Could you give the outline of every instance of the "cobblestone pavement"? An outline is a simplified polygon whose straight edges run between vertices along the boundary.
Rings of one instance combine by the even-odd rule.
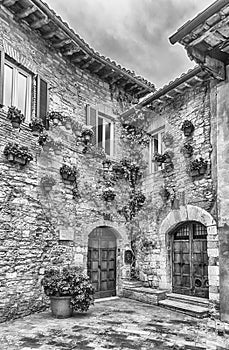
[[[72,350],[76,349],[83,350],[102,350],[106,349],[121,350],[148,350],[152,349],[159,350],[179,349],[190,350],[200,350],[204,349],[211,350],[229,350],[229,325],[225,330],[225,334],[222,336],[217,335],[215,329],[213,320],[205,319],[201,320],[175,312],[127,299],[115,299],[117,300],[104,301],[97,303],[85,314],[75,313],[72,318],[64,319],[54,319],[49,311],[44,312],[37,314],[31,315],[21,319],[0,324],[0,350],[27,350],[31,349],[48,350]]]

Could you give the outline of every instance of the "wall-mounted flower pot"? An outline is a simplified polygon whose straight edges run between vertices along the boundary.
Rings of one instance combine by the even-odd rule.
[[[68,131],[69,130],[71,129],[71,123],[70,122],[66,122],[65,127]]]
[[[206,170],[206,167],[201,167],[199,170],[199,174],[201,175],[205,174]]]
[[[32,131],[33,136],[38,137],[40,135],[40,131],[35,129],[33,130]]]
[[[12,127],[16,129],[20,128],[20,121],[14,120],[15,121],[11,121],[12,125]]]
[[[190,126],[189,128],[185,128],[184,131],[184,136],[188,137],[189,136],[192,134],[192,129]]]
[[[22,157],[17,157],[16,155],[15,160],[16,162],[22,165],[25,165],[26,163],[26,159]]]
[[[69,179],[68,178],[68,174],[66,173],[62,173],[62,178],[65,180]]]
[[[10,162],[14,161],[14,157],[15,158],[13,154],[8,154],[7,157],[8,161],[12,161]]]
[[[74,175],[70,175],[70,177],[69,175],[67,179],[72,182],[76,180],[76,177]]]
[[[59,119],[55,118],[52,119],[53,124],[57,126],[58,124],[59,126]]]
[[[52,189],[52,185],[46,184],[47,185],[43,185],[44,191],[46,192],[50,192]]]
[[[191,169],[190,174],[192,177],[199,176],[199,170],[192,170]]]
[[[192,155],[192,154],[187,152],[185,153],[184,154],[185,159],[186,158],[190,158]]]

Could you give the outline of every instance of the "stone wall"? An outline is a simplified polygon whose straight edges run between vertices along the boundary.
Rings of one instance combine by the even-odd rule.
[[[23,123],[20,130],[13,129],[9,120],[7,120],[5,107],[0,112],[0,268],[0,322],[40,310],[48,303],[41,290],[40,281],[43,275],[45,267],[51,264],[73,264],[86,268],[87,261],[88,227],[94,228],[95,223],[99,226],[109,226],[117,232],[119,255],[117,278],[120,284],[120,275],[123,268],[123,247],[129,244],[123,217],[119,215],[117,209],[119,202],[123,202],[122,193],[117,200],[114,207],[108,205],[100,198],[103,184],[102,171],[102,160],[99,153],[95,148],[86,154],[82,153],[83,146],[76,142],[75,128],[76,122],[86,123],[86,104],[92,105],[116,119],[120,108],[118,102],[112,101],[108,85],[94,76],[73,66],[57,51],[48,45],[37,33],[30,30],[24,22],[18,24],[9,13],[2,10],[0,17],[1,44],[9,54],[19,63],[23,64],[35,74],[39,74],[49,82],[49,111],[57,110],[70,118],[70,128],[63,124],[56,126],[51,123],[48,133],[49,137],[61,145],[61,152],[54,146],[49,148],[39,146],[37,137],[33,136],[27,123]],[[25,166],[10,163],[3,154],[4,147],[9,142],[16,142],[20,145],[28,146],[33,156],[33,160]],[[63,182],[59,170],[63,163],[77,166],[79,173],[78,185],[80,197],[74,199],[71,184]],[[46,192],[41,184],[41,178],[46,175],[51,175],[56,183],[50,192]],[[116,151],[120,158],[122,152],[118,150],[119,126],[117,121],[115,125]],[[104,219],[103,212],[112,212],[112,221]],[[31,115],[35,115],[34,108]]]
[[[216,177],[212,176],[211,168],[212,162],[216,163],[215,153],[212,154],[212,138],[211,129],[216,117],[213,110],[214,101],[209,100],[211,96],[209,82],[202,82],[189,89],[177,98],[169,99],[162,104],[153,104],[149,131],[153,131],[162,126],[173,136],[173,142],[164,150],[172,152],[173,171],[167,172],[163,169],[147,175],[143,185],[147,194],[151,196],[139,221],[142,235],[139,241],[138,265],[140,272],[140,278],[147,283],[147,271],[151,270],[151,279],[153,279],[153,286],[171,290],[171,263],[169,255],[169,234],[177,224],[189,220],[198,220],[205,225],[205,221],[199,212],[210,216],[213,221],[206,226],[214,226],[214,235],[208,234],[209,275],[210,287],[210,299],[219,301],[219,266],[218,238],[216,226],[217,219],[216,200]],[[207,171],[202,177],[192,177],[190,173],[190,162],[200,156],[204,158],[208,163]],[[181,129],[184,120],[191,120],[195,128],[192,136],[186,137]],[[194,152],[190,158],[185,158],[180,149],[186,141],[192,145]],[[169,191],[170,195],[168,199],[162,198],[161,193],[163,187]],[[195,215],[188,216],[188,208],[191,204],[194,209]],[[168,223],[166,230],[162,229],[164,219]]]

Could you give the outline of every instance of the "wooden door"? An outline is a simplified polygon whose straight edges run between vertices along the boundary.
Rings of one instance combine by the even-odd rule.
[[[92,231],[89,237],[88,250],[88,274],[91,279],[93,286],[95,289],[95,297],[98,298],[107,297],[116,295],[116,239],[114,235],[109,228],[103,227],[99,227]]]
[[[206,227],[199,223],[192,222],[190,223],[184,224],[178,227],[174,233],[172,245],[172,257],[173,265],[172,269],[173,279],[173,292],[178,293],[208,298],[209,294],[208,281],[208,267],[207,244],[207,232]]]

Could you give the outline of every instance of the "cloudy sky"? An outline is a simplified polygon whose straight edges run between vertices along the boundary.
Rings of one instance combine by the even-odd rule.
[[[210,5],[214,0],[64,0],[46,0],[49,6],[55,10],[89,45],[97,51],[136,73],[154,83],[158,88],[174,79],[195,65],[188,58],[185,51],[179,44],[171,45],[168,39],[180,26]]]

